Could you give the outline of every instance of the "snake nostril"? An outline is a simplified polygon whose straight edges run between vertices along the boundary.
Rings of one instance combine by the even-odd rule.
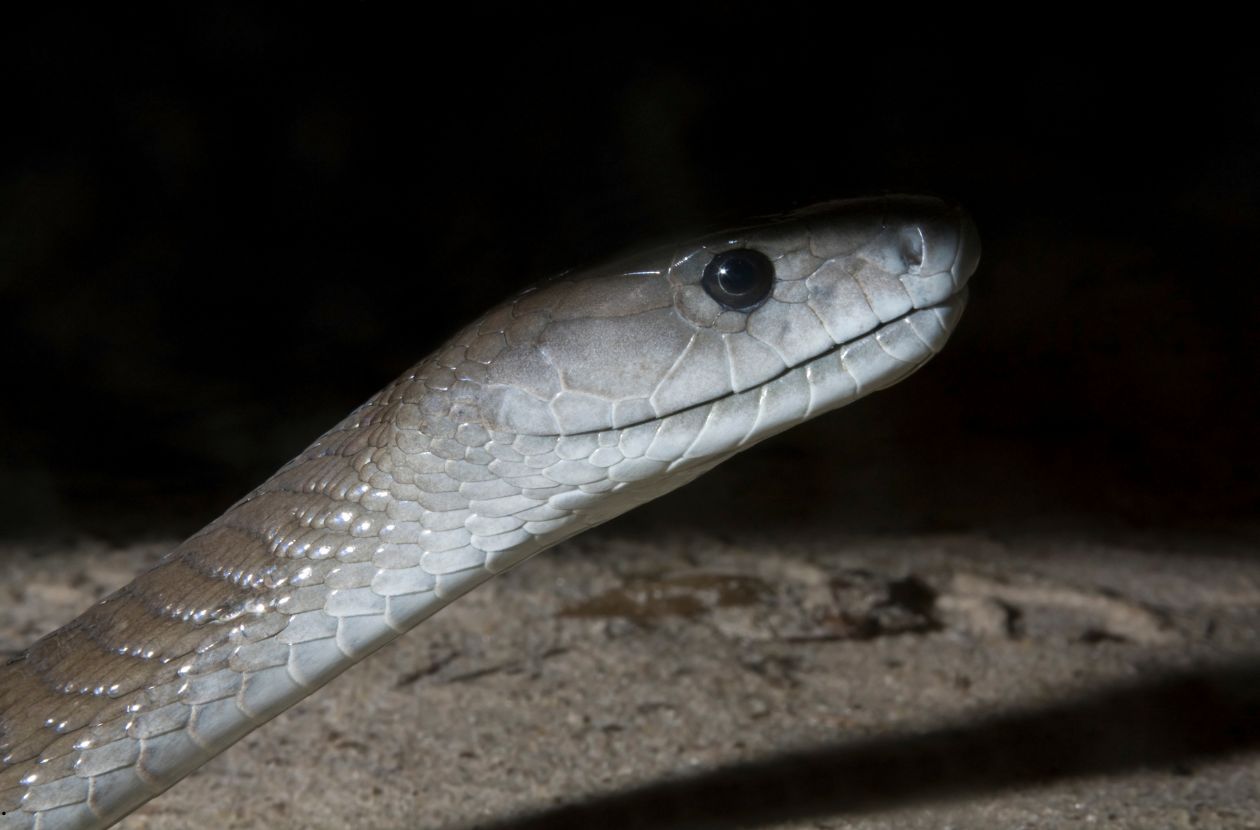
[[[773,287],[775,272],[773,263],[762,253],[749,249],[735,249],[717,254],[705,268],[701,284],[709,295],[726,309],[741,311],[750,311],[763,303]]]
[[[917,226],[911,226],[902,231],[900,238],[901,254],[907,270],[919,269],[924,262],[925,254],[924,234],[921,228]]]

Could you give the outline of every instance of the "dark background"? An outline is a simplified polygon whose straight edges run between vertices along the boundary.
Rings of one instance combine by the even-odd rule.
[[[958,530],[1127,530],[1255,535],[1260,478],[1257,468],[1257,230],[1260,226],[1260,99],[1250,53],[1205,40],[1194,52],[1146,41],[961,43],[921,19],[835,27],[800,11],[706,8],[638,21],[524,14],[406,22],[359,4],[322,20],[290,10],[215,10],[166,19],[114,12],[98,17],[56,13],[12,23],[0,33],[4,125],[0,133],[0,359],[2,370],[0,524],[4,536],[96,534],[119,540],[194,531],[474,315],[528,281],[650,241],[825,199],[891,189],[936,192],[969,206],[986,244],[967,315],[948,350],[908,383],[781,436],[651,509],[646,518],[716,529],[825,522],[860,532]]]

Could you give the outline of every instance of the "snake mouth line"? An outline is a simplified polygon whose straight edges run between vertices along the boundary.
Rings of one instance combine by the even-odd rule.
[[[597,434],[611,430],[623,430],[662,420],[677,415],[714,404],[725,399],[756,392],[772,383],[822,360],[893,325],[905,321],[913,315],[925,312],[936,312],[957,308],[965,304],[969,290],[963,285],[945,300],[929,306],[914,308],[863,333],[836,344],[815,355],[784,369],[761,382],[742,390],[734,390],[667,412],[623,424],[614,424],[604,428],[571,432],[541,433],[538,437],[572,437]],[[932,356],[939,350],[941,344],[935,345],[923,341]],[[952,325],[946,325],[942,320],[942,326],[946,331],[946,338],[952,331]]]

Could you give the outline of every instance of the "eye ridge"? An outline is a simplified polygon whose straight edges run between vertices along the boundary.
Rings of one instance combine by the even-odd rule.
[[[709,295],[725,309],[746,312],[752,311],[763,303],[770,294],[774,284],[775,272],[773,263],[762,253],[752,249],[740,248],[717,253],[705,268],[701,284]]]

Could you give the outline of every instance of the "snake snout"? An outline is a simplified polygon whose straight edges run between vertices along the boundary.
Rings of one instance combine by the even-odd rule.
[[[979,233],[969,213],[959,205],[939,198],[916,196],[886,197],[884,208],[884,238],[894,233],[897,245],[891,246],[884,242],[883,264],[900,279],[914,307],[921,309],[948,303],[963,290],[979,261],[981,247]]]

